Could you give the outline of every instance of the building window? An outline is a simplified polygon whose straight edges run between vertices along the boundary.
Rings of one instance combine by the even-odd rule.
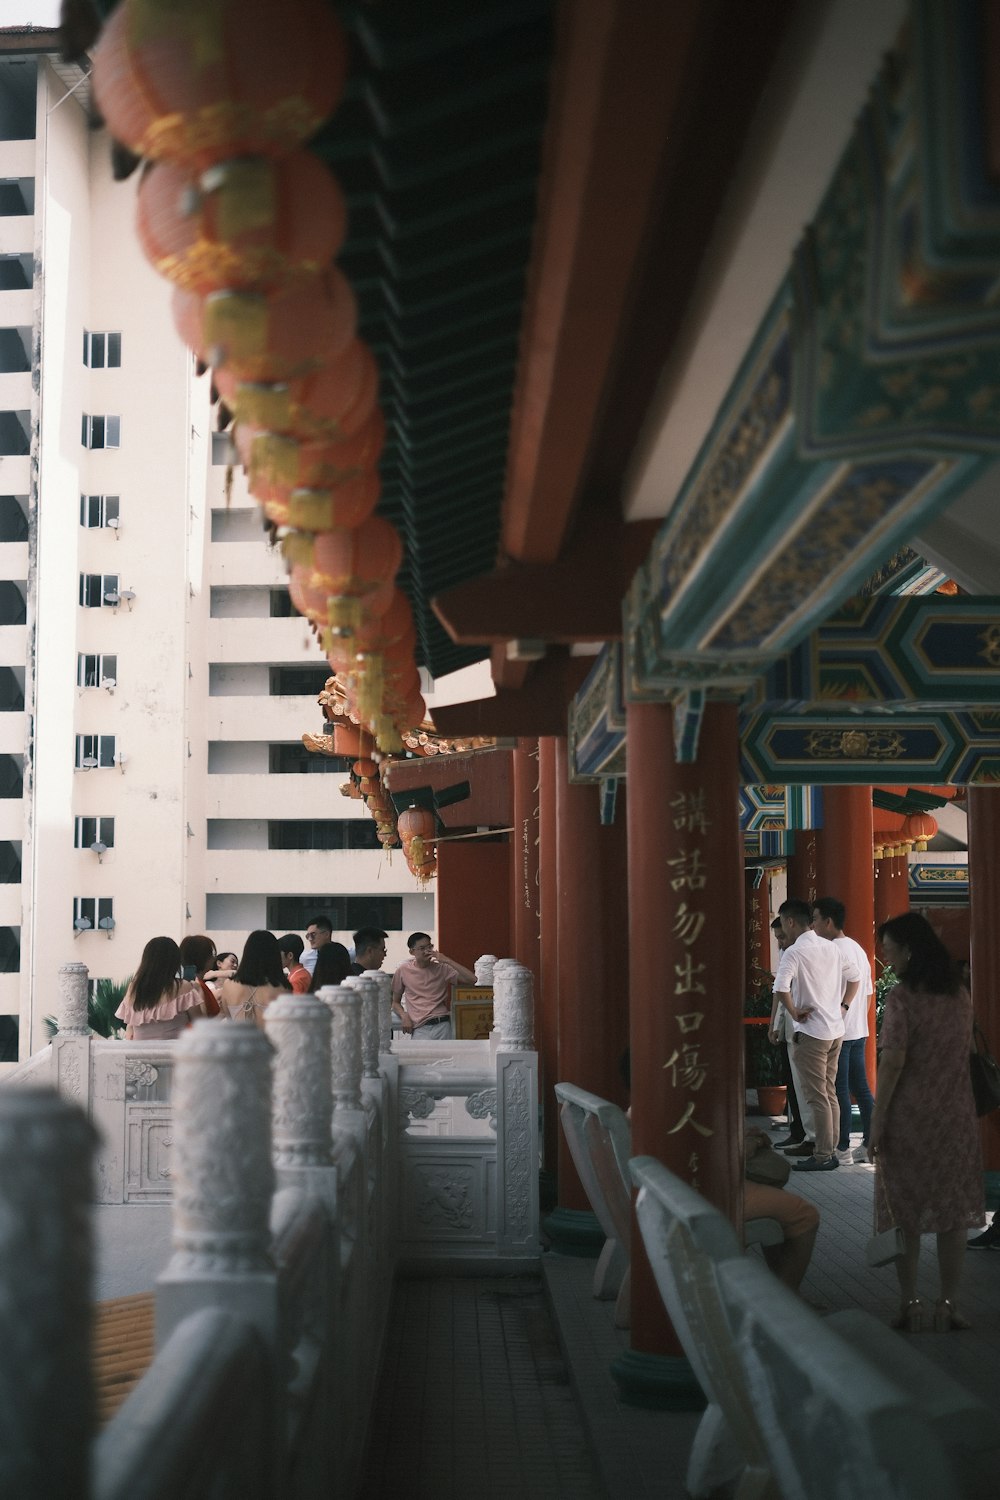
[[[116,736],[77,735],[75,742],[75,769],[86,770],[102,767],[110,767],[115,764],[116,748]]]
[[[113,898],[93,898],[77,897],[73,903],[73,926],[75,931],[83,931],[99,929],[109,933],[114,927]]]
[[[300,617],[300,613],[296,607],[289,594],[287,586],[270,590],[269,611],[271,617],[277,618]]]
[[[96,843],[103,844],[105,849],[113,849],[115,841],[115,821],[113,817],[76,817],[75,822],[75,830],[74,847],[78,849],[90,849]]]
[[[83,334],[83,363],[90,368],[115,368],[121,366],[121,332],[92,332],[85,330]]]
[[[234,465],[240,461],[234,444],[228,432],[212,432],[211,437],[211,462],[213,466],[227,466]]]
[[[18,1017],[5,1014],[0,1017],[0,1062],[11,1062],[16,1063],[19,1059]],[[10,970],[0,967],[0,972],[10,972]],[[0,929],[0,932],[10,932],[12,929]]]
[[[269,745],[269,762],[268,769],[270,774],[322,774],[327,773],[343,775],[351,769],[355,757],[329,756],[308,751],[300,742],[290,743],[274,743]]]
[[[119,575],[80,574],[79,602],[82,607],[92,608],[104,605],[115,606],[119,601]]]
[[[310,920],[319,915],[328,917],[334,931],[352,931],[364,926],[373,926],[388,931],[402,931],[402,897],[348,896],[332,897],[328,895],[308,896],[283,896],[268,896],[266,904],[266,926],[273,931],[304,931]]]
[[[80,495],[80,525],[86,528],[97,528],[110,527],[116,530],[119,520],[119,495]]]
[[[89,449],[118,449],[121,445],[121,417],[116,415],[90,415],[84,414],[82,418],[81,439],[83,446]]]
[[[270,696],[306,696],[315,697],[324,690],[331,673],[327,664],[319,666],[271,666],[270,671]]]
[[[375,821],[369,817],[335,820],[322,819],[306,820],[273,820],[268,822],[268,848],[274,850],[376,850],[380,847]]]
[[[80,653],[78,659],[77,685],[82,688],[101,687],[114,687],[117,682],[117,655],[86,654]]]

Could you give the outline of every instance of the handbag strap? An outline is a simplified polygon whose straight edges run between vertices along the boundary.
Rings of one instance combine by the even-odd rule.
[[[895,1223],[895,1219],[891,1209],[886,1186],[884,1170],[878,1170],[876,1177],[876,1186],[880,1185],[882,1190],[882,1194],[891,1225]],[[873,1231],[877,1233],[877,1212],[876,1195],[873,1193]]]

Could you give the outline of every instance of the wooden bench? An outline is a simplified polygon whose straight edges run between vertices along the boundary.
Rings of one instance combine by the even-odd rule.
[[[1000,1459],[990,1410],[890,1331],[860,1311],[839,1312],[822,1320],[757,1262],[743,1256],[733,1227],[713,1206],[651,1157],[632,1160],[629,1171],[639,1189],[636,1215],[661,1296],[709,1403],[698,1429],[689,1461],[686,1488],[696,1497],[735,1482],[738,1497],[806,1497],[837,1493],[947,1500],[995,1495]]]

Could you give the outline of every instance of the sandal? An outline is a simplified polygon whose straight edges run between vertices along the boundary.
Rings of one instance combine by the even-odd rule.
[[[889,1326],[893,1329],[916,1333],[921,1331],[923,1324],[923,1308],[920,1299],[913,1299],[901,1305],[898,1314],[891,1321]]]
[[[960,1331],[969,1330],[972,1326],[969,1320],[959,1313],[951,1302],[947,1300],[937,1301],[934,1312],[934,1328],[935,1332]]]

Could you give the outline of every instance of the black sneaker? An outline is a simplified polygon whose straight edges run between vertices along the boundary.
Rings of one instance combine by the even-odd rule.
[[[814,1153],[814,1143],[811,1141],[803,1141],[795,1145],[783,1148],[783,1154],[794,1157],[811,1157]]]
[[[789,1136],[783,1140],[774,1142],[774,1149],[783,1150],[802,1144],[804,1140],[804,1136]]]
[[[1000,1232],[992,1225],[981,1233],[967,1241],[966,1249],[991,1250],[1000,1251]]]

